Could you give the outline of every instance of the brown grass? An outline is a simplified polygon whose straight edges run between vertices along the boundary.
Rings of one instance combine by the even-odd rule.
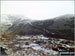
[[[18,37],[14,34],[10,33],[5,33],[0,36],[5,39],[10,40],[15,39],[13,38]]]

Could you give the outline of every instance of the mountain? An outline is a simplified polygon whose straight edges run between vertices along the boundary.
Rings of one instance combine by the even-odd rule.
[[[1,17],[0,22],[0,34],[1,34],[6,31],[8,30],[8,28],[12,26],[14,22],[20,20],[20,19],[24,19],[24,17],[27,21],[28,18],[20,15],[13,15],[5,14],[1,14],[0,19]]]
[[[75,16],[73,15],[72,15],[68,14],[70,15],[65,15],[53,18],[54,19],[40,20],[34,20],[24,19],[18,18],[17,20],[13,21],[12,26],[8,28],[9,29],[5,32],[9,32],[14,34],[23,35],[38,35],[42,34],[46,36],[57,38],[61,38],[73,40],[74,36],[74,22]]]

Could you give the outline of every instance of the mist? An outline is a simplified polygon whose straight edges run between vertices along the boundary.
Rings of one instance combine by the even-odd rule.
[[[14,15],[21,15],[33,20],[41,20],[53,18],[61,15],[68,14],[74,14],[74,1],[1,1],[1,14],[5,14]]]

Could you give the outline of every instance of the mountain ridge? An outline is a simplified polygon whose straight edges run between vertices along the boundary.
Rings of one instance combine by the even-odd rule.
[[[52,18],[54,19],[40,20],[21,20],[21,18],[18,19],[13,22],[12,26],[8,28],[6,32],[9,32],[14,34],[23,35],[38,35],[43,34],[43,35],[57,38],[61,38],[68,39],[68,38],[72,40],[73,40],[74,36],[74,22],[75,16],[70,14],[68,15],[63,15],[58,17]],[[56,36],[58,37],[55,37]]]

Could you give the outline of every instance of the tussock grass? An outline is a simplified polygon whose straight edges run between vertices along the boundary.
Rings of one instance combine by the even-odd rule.
[[[10,33],[3,33],[5,34],[1,34],[1,38],[7,39],[8,40],[12,40],[16,38],[17,37],[16,34]]]

